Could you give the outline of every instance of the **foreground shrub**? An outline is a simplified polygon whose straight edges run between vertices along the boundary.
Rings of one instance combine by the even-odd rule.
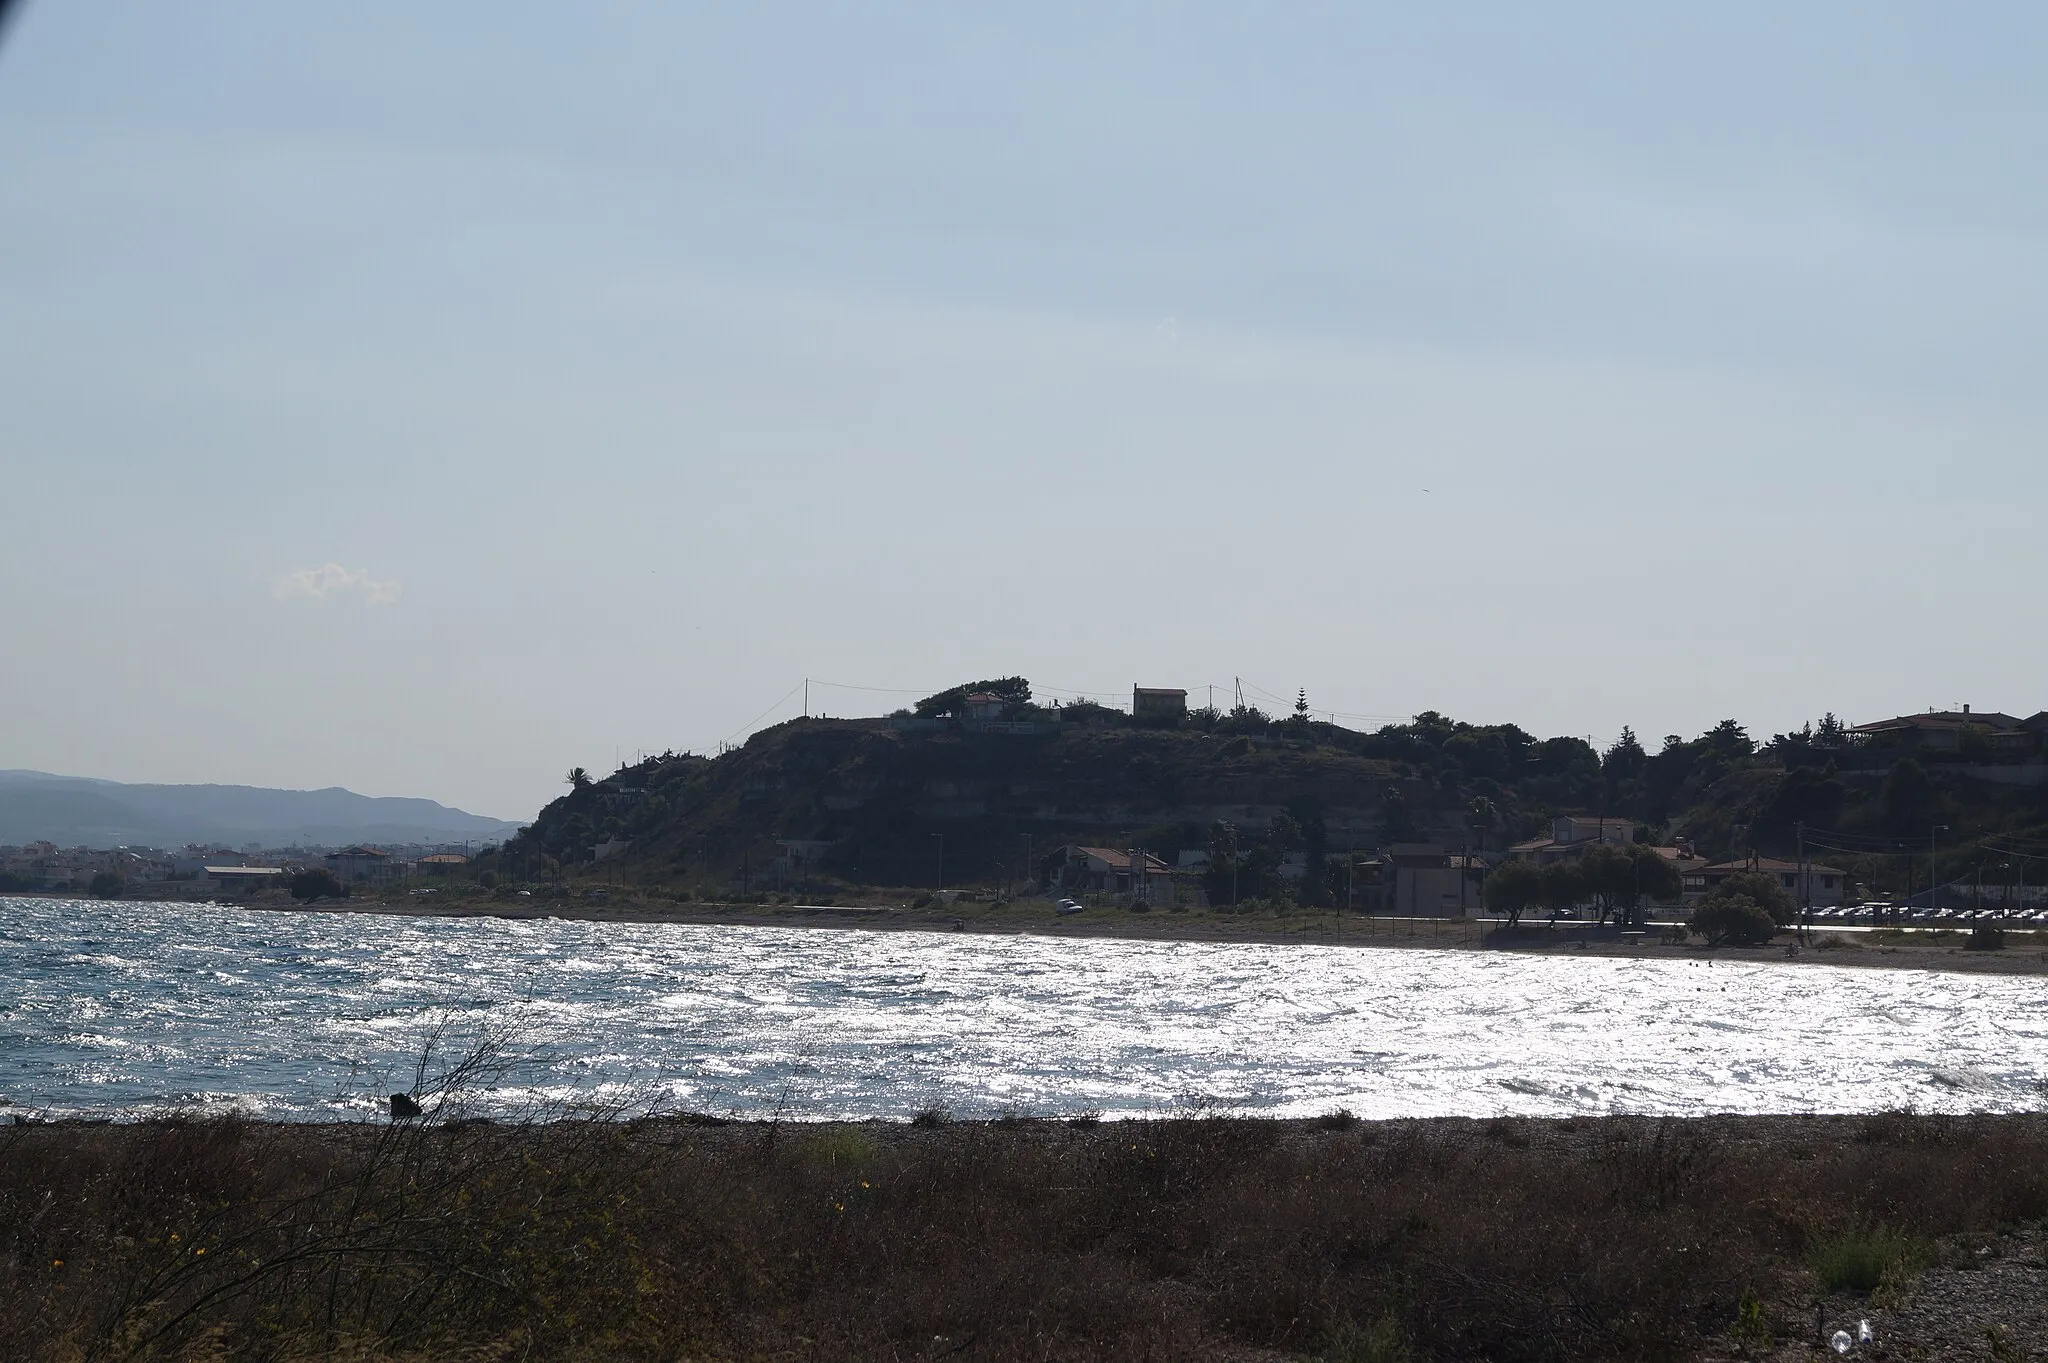
[[[1710,945],[1760,945],[1768,942],[1777,934],[1778,926],[1769,912],[1745,895],[1717,895],[1700,902],[1688,922],[1689,931],[1705,938]]]

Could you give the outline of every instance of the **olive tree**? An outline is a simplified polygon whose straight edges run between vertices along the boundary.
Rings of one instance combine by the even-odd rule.
[[[1485,881],[1484,898],[1487,909],[1510,927],[1518,926],[1520,918],[1527,909],[1544,901],[1546,892],[1542,873],[1534,864],[1522,861],[1509,861],[1491,872]]]

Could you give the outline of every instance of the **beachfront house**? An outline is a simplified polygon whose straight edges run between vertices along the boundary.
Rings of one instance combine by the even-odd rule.
[[[1060,848],[1060,859],[1053,877],[1053,889],[1070,894],[1124,896],[1156,903],[1172,903],[1172,868],[1162,859],[1144,851],[1070,845]]]
[[[1752,857],[1695,866],[1682,871],[1684,901],[1691,902],[1707,897],[1732,874],[1754,871],[1770,876],[1798,903],[1815,907],[1833,907],[1845,902],[1848,877],[1843,869],[1822,864],[1763,857]]]
[[[381,882],[392,878],[398,870],[397,858],[377,848],[357,845],[327,855],[324,859],[326,865],[342,882]]]

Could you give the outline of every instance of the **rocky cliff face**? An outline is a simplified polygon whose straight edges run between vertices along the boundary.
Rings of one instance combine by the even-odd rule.
[[[628,865],[723,872],[740,863],[766,867],[776,856],[780,839],[829,844],[822,868],[864,880],[914,883],[931,877],[940,838],[952,877],[963,883],[1014,868],[1027,841],[1042,851],[1065,841],[1197,845],[1219,818],[1257,834],[1286,810],[1320,819],[1333,849],[1376,846],[1384,834],[1382,811],[1389,786],[1426,805],[1431,789],[1396,764],[1307,740],[1235,737],[1175,731],[1095,728],[1025,735],[977,732],[966,728],[903,732],[880,721],[812,721],[780,725],[714,761],[679,759],[624,770],[588,792],[566,796],[541,814],[536,834],[551,853],[574,855],[576,838],[632,837]]]

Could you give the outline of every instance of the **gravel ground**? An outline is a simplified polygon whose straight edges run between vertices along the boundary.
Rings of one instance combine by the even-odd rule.
[[[1870,1298],[1836,1293],[1822,1304],[1826,1334],[1845,1329],[1853,1338],[1861,1321],[1868,1320],[1875,1339],[1851,1349],[1848,1358],[1903,1363],[1957,1363],[1961,1360],[2048,1360],[2048,1234],[2037,1226],[2006,1235],[1965,1237],[1942,1244],[1936,1262],[1898,1292],[1881,1289]],[[1779,1363],[1836,1356],[1810,1332],[1801,1340],[1781,1343],[1769,1351],[1744,1350],[1731,1344],[1708,1352],[1712,1359],[1766,1359]]]

